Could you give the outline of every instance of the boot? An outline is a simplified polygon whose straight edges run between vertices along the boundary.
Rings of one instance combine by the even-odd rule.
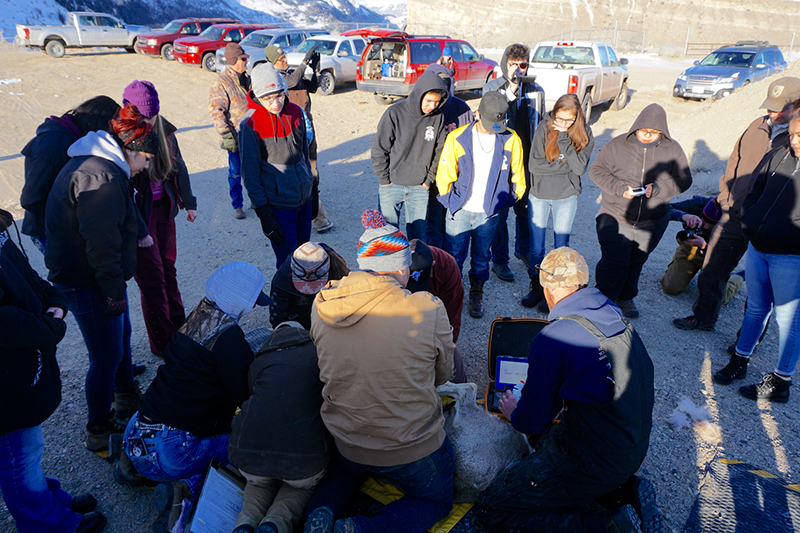
[[[743,357],[738,355],[734,352],[730,359],[729,364],[714,374],[713,379],[716,383],[726,385],[736,380],[745,378],[747,374],[747,369],[749,361],[749,357]]]
[[[471,276],[470,277],[469,306],[468,308],[470,316],[474,318],[481,318],[484,314],[482,303],[483,289],[485,282],[483,281],[479,281]]]
[[[132,415],[138,411],[139,403],[141,395],[138,380],[134,380],[133,390],[129,392],[115,392],[112,406],[115,411],[116,417],[116,421],[121,425],[125,426]]]
[[[527,308],[532,308],[537,306],[544,298],[543,288],[541,286],[538,276],[530,280],[530,291],[521,301],[521,305]]]

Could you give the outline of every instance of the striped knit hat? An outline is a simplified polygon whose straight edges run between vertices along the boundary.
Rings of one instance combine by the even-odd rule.
[[[357,261],[360,269],[378,272],[391,272],[403,270],[411,265],[411,252],[408,240],[404,234],[394,226],[387,224],[382,214],[375,210],[366,210],[362,216],[362,223],[366,230],[359,239],[357,254]]]

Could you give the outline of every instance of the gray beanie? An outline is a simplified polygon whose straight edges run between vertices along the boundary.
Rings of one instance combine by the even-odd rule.
[[[394,226],[386,223],[385,219],[381,213],[375,210],[366,210],[362,216],[362,223],[366,229],[360,238],[358,244],[357,261],[360,269],[378,272],[391,272],[403,270],[411,265],[412,259],[408,240],[404,234]]]
[[[287,86],[284,76],[278,71],[274,67],[271,63],[264,62],[256,65],[252,71],[251,78],[251,84],[253,93],[256,97],[260,97],[276,93],[287,90]]]

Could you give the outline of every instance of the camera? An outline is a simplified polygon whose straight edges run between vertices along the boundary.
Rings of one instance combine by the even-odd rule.
[[[700,234],[700,228],[692,229],[684,227],[685,228],[677,233],[677,239],[681,241],[685,241],[692,237]]]

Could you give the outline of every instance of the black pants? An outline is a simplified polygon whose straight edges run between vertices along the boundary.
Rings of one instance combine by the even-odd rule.
[[[638,295],[638,281],[643,267],[651,252],[655,249],[663,235],[669,220],[665,218],[635,227],[620,221],[611,215],[601,212],[596,218],[596,229],[601,250],[601,258],[596,267],[595,279],[597,288],[612,301],[623,300],[631,300]]]

